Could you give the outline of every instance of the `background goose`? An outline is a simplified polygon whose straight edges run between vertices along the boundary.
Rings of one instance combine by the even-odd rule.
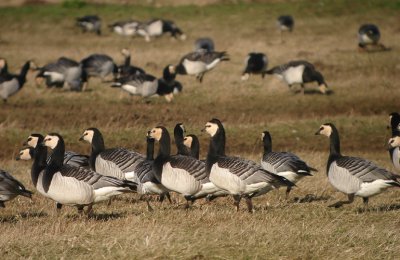
[[[65,151],[64,155],[64,159],[63,163],[66,164],[77,167],[85,167],[89,166],[89,156],[76,153],[77,152],[69,151]],[[32,133],[23,144],[24,146],[28,146],[34,148],[35,148],[42,143],[44,139],[43,135],[35,133]],[[47,159],[47,163],[49,163],[51,159],[51,154]]]
[[[19,195],[24,196],[30,198],[32,197],[32,192],[28,190],[24,187],[24,185],[17,180],[11,175],[5,171],[0,169],[0,207],[4,208],[5,207],[4,203],[13,199]]]
[[[211,52],[215,50],[215,46],[213,41],[211,38],[205,37],[203,38],[199,38],[195,41],[194,45],[195,47],[195,51],[199,51],[204,50],[208,52]]]
[[[213,119],[206,123],[204,130],[211,136],[210,144],[206,162],[206,170],[212,183],[219,188],[228,191],[233,197],[238,211],[239,209],[239,204],[242,197],[246,199],[247,206],[249,212],[253,212],[252,198],[266,193],[273,189],[278,188],[281,186],[293,186],[294,184],[283,177],[274,174],[268,171],[263,169],[258,165],[251,161],[236,157],[230,157],[225,155],[225,131],[221,122],[217,119]]]
[[[98,35],[101,35],[101,22],[100,18],[96,15],[88,15],[86,16],[80,17],[76,19],[77,23],[77,24],[82,30],[82,32],[94,32]]]
[[[388,126],[388,128],[390,127],[391,129],[392,135],[390,136],[395,137],[400,135],[400,115],[396,112],[389,114],[390,122],[390,126]],[[396,170],[400,171],[400,148],[397,146],[391,146],[393,147],[389,147],[389,152],[390,158]]]
[[[282,31],[287,31],[291,32],[293,30],[294,26],[294,20],[292,16],[288,15],[282,15],[277,18],[277,25],[279,30]]]
[[[113,74],[115,79],[118,72],[118,68],[117,66],[114,62],[112,58],[107,55],[101,54],[93,54],[83,59],[81,62],[83,69],[86,73],[87,77],[100,77],[103,82],[108,75]]]
[[[30,67],[30,61],[27,61],[22,67],[19,75],[7,74],[9,73],[0,75],[0,95],[3,100],[4,103],[6,103],[8,98],[13,95],[14,95],[21,90],[24,85],[26,81],[26,76],[28,71]]]
[[[246,66],[242,74],[242,80],[247,80],[250,76],[250,74],[261,74],[262,78],[264,78],[266,69],[267,69],[268,64],[268,60],[265,54],[261,53],[253,53],[253,52],[248,54],[245,61],[245,66]]]
[[[48,197],[64,205],[81,206],[88,206],[88,213],[91,213],[92,204],[111,199],[111,197],[128,192],[132,192],[136,191],[137,183],[125,180],[120,180],[114,177],[101,175],[91,170],[85,168],[72,166],[63,164],[65,147],[63,138],[58,133],[50,133],[44,139],[43,144],[53,150],[53,152],[50,163],[46,166],[43,178],[43,187]]]
[[[89,164],[91,169],[103,175],[110,176],[123,180],[134,180],[135,176],[135,172],[134,171],[138,164],[145,159],[142,155],[136,152],[128,150],[124,148],[115,148],[105,149],[104,139],[100,131],[96,128],[87,128],[84,132],[79,140],[81,141],[85,141],[91,144],[92,148],[89,160]]]
[[[196,75],[196,78],[201,82],[206,72],[212,70],[219,62],[224,61],[228,61],[229,57],[226,52],[216,52],[214,51],[210,52],[203,50],[198,50],[198,51],[190,53],[181,58],[179,63],[175,69],[177,74],[186,75]]]
[[[130,20],[126,21],[119,21],[109,25],[109,28],[114,32],[122,36],[135,36],[137,33],[138,28],[141,24],[141,22],[134,20]]]
[[[181,40],[185,40],[187,36],[183,33],[181,29],[177,27],[175,23],[172,21],[160,19],[154,19],[140,25],[138,29],[138,34],[144,37],[146,41],[150,41],[151,37],[158,37],[166,33],[170,33],[172,37],[177,38],[179,37]]]
[[[133,74],[145,74],[145,71],[142,69],[138,67],[131,65],[131,55],[128,49],[122,49],[121,52],[124,57],[125,57],[124,64],[120,66],[118,66],[118,78],[121,78],[126,77]]]
[[[274,67],[271,69],[266,71],[266,74],[274,74],[285,81],[288,84],[289,88],[294,84],[300,84],[303,94],[304,92],[304,84],[307,83],[317,81],[319,89],[322,94],[327,94],[327,89],[328,87],[321,73],[315,69],[314,65],[306,61],[291,61],[289,63]]]
[[[268,131],[264,131],[261,138],[263,142],[264,150],[263,156],[261,160],[261,166],[266,170],[273,173],[284,177],[290,181],[296,183],[302,178],[306,176],[312,176],[311,171],[317,171],[317,170],[309,166],[295,154],[287,152],[276,152],[272,151],[272,139],[270,134]],[[292,187],[288,185],[286,192],[286,198],[288,198],[290,192]]]
[[[381,50],[385,50],[387,49],[384,45],[379,43],[379,42],[381,35],[379,30],[377,26],[373,24],[364,24],[359,28],[358,35],[358,40],[359,44],[358,45],[361,51],[362,50],[367,50],[368,46],[375,46],[381,49]]]
[[[361,158],[345,156],[341,155],[339,134],[338,131],[334,125],[330,123],[322,124],[316,135],[324,135],[330,138],[330,152],[327,165],[327,173],[329,182],[338,190],[348,195],[348,201],[339,201],[329,206],[332,207],[340,207],[345,204],[349,204],[353,202],[355,196],[359,196],[363,198],[364,205],[367,206],[369,198],[380,193],[389,187],[395,186],[400,187],[400,183],[396,180],[400,177],[384,169],[377,166],[373,163],[367,160]]]
[[[4,58],[0,58],[0,76],[5,75],[9,74],[8,73],[8,64],[6,59]]]

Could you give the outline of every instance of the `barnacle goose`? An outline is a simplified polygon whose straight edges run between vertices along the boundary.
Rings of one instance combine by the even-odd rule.
[[[0,208],[4,208],[5,204],[4,203],[13,199],[19,195],[30,198],[32,197],[32,192],[26,189],[22,183],[15,179],[12,175],[5,171],[0,169]]]
[[[195,42],[195,51],[201,50],[205,50],[209,52],[211,52],[215,50],[214,43],[212,39],[207,37],[203,38],[198,38]]]
[[[147,22],[140,25],[139,25],[137,33],[145,38],[146,41],[150,41],[152,36],[153,37],[158,37],[166,33],[170,33],[172,37],[177,38],[179,37],[182,40],[186,40],[186,35],[182,32],[180,28],[179,29],[173,21],[172,21],[160,19],[154,19]]]
[[[321,73],[315,69],[314,65],[306,61],[299,60],[301,61],[292,61],[286,64],[281,65],[274,67],[271,69],[266,71],[266,74],[273,74],[284,80],[288,84],[289,88],[294,84],[300,84],[303,94],[304,92],[304,84],[307,83],[317,81],[319,89],[322,94],[327,94],[328,87]]]
[[[0,95],[3,100],[4,103],[6,103],[8,98],[13,95],[20,91],[24,85],[26,81],[26,76],[28,71],[30,67],[30,61],[27,61],[22,67],[19,75],[15,75],[7,73],[5,74],[0,75]]]
[[[119,21],[109,25],[109,28],[114,32],[122,36],[135,36],[137,33],[138,28],[141,24],[141,22],[134,20],[130,20],[126,21]]]
[[[287,31],[291,32],[293,30],[294,24],[294,20],[292,16],[288,15],[282,15],[277,18],[277,25],[279,30],[282,31]]]
[[[255,53],[253,52],[248,54],[245,61],[245,66],[246,66],[242,74],[242,80],[247,80],[250,76],[250,74],[261,74],[262,78],[264,78],[268,64],[268,60],[266,55],[262,53]]]
[[[216,51],[209,52],[205,50],[198,50],[198,51],[190,53],[182,57],[178,65],[176,65],[175,70],[177,74],[186,75],[196,75],[196,77],[201,83],[205,73],[213,69],[219,62],[224,61],[228,61],[229,57],[226,52],[214,52]]]
[[[83,206],[88,206],[87,214],[91,213],[92,205],[99,202],[108,200],[114,196],[129,192],[135,192],[137,188],[137,183],[126,180],[122,180],[109,176],[105,176],[91,170],[85,168],[72,166],[63,164],[65,148],[63,137],[56,133],[50,133],[45,138],[42,144],[53,150],[53,153],[50,162],[45,168],[45,172],[42,181],[43,188],[48,197],[63,205],[68,205],[80,207]]]
[[[101,22],[100,18],[96,15],[89,15],[85,16],[76,18],[77,24],[82,30],[82,32],[94,32],[98,35],[101,35]]]
[[[188,153],[188,155],[194,158],[199,159],[200,151],[200,143],[196,135],[191,134],[184,136],[183,144],[187,147],[189,155]]]
[[[348,195],[348,201],[339,201],[329,206],[332,207],[340,207],[345,204],[349,204],[353,202],[355,196],[359,196],[363,198],[364,205],[367,206],[369,198],[380,193],[389,187],[395,186],[400,187],[400,183],[397,180],[400,176],[394,174],[384,169],[377,166],[373,163],[362,158],[345,156],[341,155],[339,133],[335,126],[331,123],[327,123],[320,126],[319,130],[314,134],[319,135],[324,135],[330,138],[330,153],[327,164],[327,173],[329,182],[338,190]]]
[[[160,143],[159,148],[159,152],[153,164],[153,168],[156,179],[169,190],[174,191],[183,195],[187,202],[186,207],[189,207],[189,201],[193,202],[196,199],[204,197],[208,194],[214,192],[217,188],[213,184],[209,182],[204,163],[194,158],[178,154],[170,156],[170,136],[168,130],[162,126],[158,126],[149,131],[148,135]]]
[[[139,163],[145,159],[142,155],[136,152],[123,148],[114,148],[106,149],[105,146],[103,137],[100,131],[96,128],[88,128],[83,133],[79,140],[84,141],[90,143],[92,148],[89,160],[89,164],[91,169],[103,175],[115,177],[122,180],[134,180],[135,176],[134,170]]]
[[[239,205],[241,198],[245,198],[249,212],[253,212],[252,198],[266,193],[273,189],[283,186],[293,186],[294,184],[285,178],[265,170],[260,166],[253,162],[242,158],[226,156],[225,151],[225,131],[221,121],[215,118],[207,122],[203,131],[206,131],[211,137],[211,139],[206,161],[206,171],[209,176],[210,181],[219,188],[227,191],[233,196],[237,210],[239,210]]]
[[[390,126],[387,128],[391,127],[392,137],[395,137],[400,135],[400,115],[396,112],[394,112],[389,115],[390,121]],[[400,171],[400,148],[397,146],[392,146],[394,147],[389,147],[389,152],[390,158],[396,170]]]
[[[145,74],[145,71],[141,68],[134,66],[131,65],[131,55],[128,49],[122,49],[121,52],[124,57],[125,57],[124,64],[119,66],[118,67],[118,78],[121,78],[126,77],[133,74]]]
[[[86,73],[83,69],[81,64],[71,59],[64,57],[60,57],[56,62],[48,64],[38,69],[39,71],[35,78],[37,84],[40,85],[43,79],[45,79],[47,87],[63,87],[67,84],[71,91],[81,91],[84,87],[87,82],[87,77]]]
[[[72,151],[65,151],[64,155],[64,159],[63,163],[66,164],[77,167],[85,167],[89,166],[89,156],[85,155],[82,155]],[[24,146],[28,146],[33,148],[36,149],[38,145],[42,143],[44,139],[43,135],[36,133],[32,133],[23,144]],[[47,163],[49,163],[51,159],[51,155],[47,158]]]
[[[368,50],[368,46],[372,46],[377,47],[382,50],[387,50],[387,49],[383,44],[379,43],[380,37],[381,35],[379,30],[377,26],[373,24],[363,24],[359,29],[358,34],[359,50]]]
[[[263,156],[261,160],[261,166],[266,170],[273,173],[284,177],[290,181],[296,183],[302,178],[306,176],[312,176],[311,171],[317,171],[317,170],[309,166],[295,154],[287,152],[276,152],[272,151],[272,139],[270,134],[268,131],[264,131],[261,138],[263,142],[264,150]],[[288,198],[290,192],[292,187],[288,185],[286,192],[286,198]]]
[[[107,76],[111,74],[113,74],[114,78],[115,78],[118,72],[118,67],[110,56],[103,54],[93,54],[81,60],[81,62],[82,66],[84,71],[85,71],[88,78],[91,77],[99,77],[104,81]]]

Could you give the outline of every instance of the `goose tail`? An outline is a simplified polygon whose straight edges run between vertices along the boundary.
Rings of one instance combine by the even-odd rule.
[[[130,189],[127,191],[129,192],[137,192],[137,189],[138,183],[134,182],[135,181],[124,180],[122,186],[123,187]]]
[[[311,170],[309,171],[318,172],[318,170],[312,167],[308,166],[308,168]]]
[[[220,60],[223,61],[229,61],[230,59],[229,54],[228,56],[227,52],[224,51],[220,53]]]
[[[24,189],[25,190],[21,190],[20,196],[21,194],[23,196],[31,199],[32,197],[33,192],[32,192],[28,190]]]

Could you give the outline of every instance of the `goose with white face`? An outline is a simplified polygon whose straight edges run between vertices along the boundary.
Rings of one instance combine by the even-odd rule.
[[[148,132],[148,136],[156,140],[156,141],[160,141],[160,140],[162,136],[162,132],[163,132],[161,128],[156,127],[152,129]]]
[[[319,130],[315,133],[318,135],[318,134],[328,136],[326,137],[330,137],[331,133],[332,135],[332,130],[331,126],[327,125],[321,125]]]
[[[388,143],[389,147],[389,148],[400,147],[400,136],[396,136],[394,137],[389,139]]]
[[[194,139],[190,136],[188,136],[184,138],[184,145],[189,148],[191,148],[193,140]]]
[[[83,134],[82,135],[79,140],[83,141],[81,140],[83,140],[89,143],[92,143],[94,134],[94,131],[92,130],[85,130]]]
[[[25,148],[25,149],[20,150],[19,154],[17,158],[17,160],[31,160],[32,158],[30,153],[30,149],[29,148]]]
[[[25,144],[33,148],[37,148],[35,147],[39,144],[38,143],[39,138],[35,136],[31,136],[33,135],[29,136],[27,140],[24,144],[25,146]]]
[[[47,135],[44,139],[43,144],[48,147],[52,149],[54,149],[57,145],[59,141],[59,137],[55,135]]]
[[[204,129],[212,138],[217,132],[219,127],[218,126],[216,123],[207,122]]]

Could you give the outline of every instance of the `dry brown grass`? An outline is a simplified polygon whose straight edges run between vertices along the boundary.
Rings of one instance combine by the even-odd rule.
[[[399,90],[398,75],[400,67],[397,11],[372,0],[366,8],[363,1],[345,5],[338,1],[328,3],[311,1],[288,4],[211,6],[203,7],[154,8],[127,6],[87,6],[82,9],[69,9],[50,6],[0,9],[0,54],[8,59],[12,70],[17,70],[29,58],[43,65],[63,55],[78,59],[95,52],[107,53],[122,63],[119,50],[126,46],[132,50],[134,63],[159,76],[165,64],[178,62],[181,55],[192,50],[192,43],[196,37],[207,36],[214,38],[218,49],[228,51],[232,61],[221,64],[206,76],[203,85],[188,77],[179,77],[185,91],[170,104],[161,99],[154,99],[148,104],[139,99],[119,98],[118,91],[96,81],[91,82],[91,92],[73,93],[35,88],[32,73],[25,88],[0,109],[1,167],[11,172],[32,190],[29,175],[30,163],[17,162],[13,160],[24,139],[32,132],[60,132],[65,138],[69,149],[87,153],[90,147],[77,141],[82,131],[89,126],[98,126],[104,133],[107,145],[131,147],[144,152],[146,130],[158,124],[164,124],[171,129],[177,121],[185,123],[189,132],[200,135],[203,157],[208,146],[208,137],[199,133],[206,120],[218,116],[225,124],[228,136],[227,145],[228,153],[259,160],[261,153],[259,134],[267,128],[272,132],[275,150],[291,150],[321,171],[314,176],[302,181],[292,193],[292,198],[312,194],[321,199],[310,203],[283,202],[283,190],[255,199],[256,214],[234,213],[231,198],[225,198],[210,204],[200,202],[187,212],[174,205],[154,203],[156,211],[148,213],[145,206],[136,196],[122,196],[109,207],[103,204],[95,206],[95,218],[79,218],[73,208],[63,208],[61,215],[57,215],[52,202],[35,194],[33,202],[19,198],[7,204],[7,208],[0,211],[0,259],[31,258],[167,258],[190,259],[275,258],[361,258],[366,259],[397,258],[400,251],[398,229],[399,190],[391,190],[372,199],[370,211],[362,212],[360,201],[341,209],[329,209],[327,205],[344,197],[327,183],[325,173],[328,139],[313,136],[320,124],[329,121],[335,122],[341,132],[343,153],[369,158],[393,171],[384,146],[389,134],[385,129],[389,112],[398,110]],[[249,51],[266,52],[272,66],[296,59],[306,59],[316,64],[335,93],[331,96],[291,94],[284,84],[274,78],[253,77],[247,82],[239,81],[244,58]],[[165,37],[146,44],[143,39],[121,38],[106,31],[104,36],[82,35],[73,25],[73,17],[88,13],[97,13],[108,23],[123,18],[147,19],[155,16],[173,19],[190,35],[186,42],[173,41]],[[391,52],[361,53],[356,52],[356,31],[362,22],[375,22],[381,27],[383,43],[393,48]],[[274,26],[276,16],[281,13],[292,13],[296,20],[295,32],[284,37],[285,42],[281,44]]]

